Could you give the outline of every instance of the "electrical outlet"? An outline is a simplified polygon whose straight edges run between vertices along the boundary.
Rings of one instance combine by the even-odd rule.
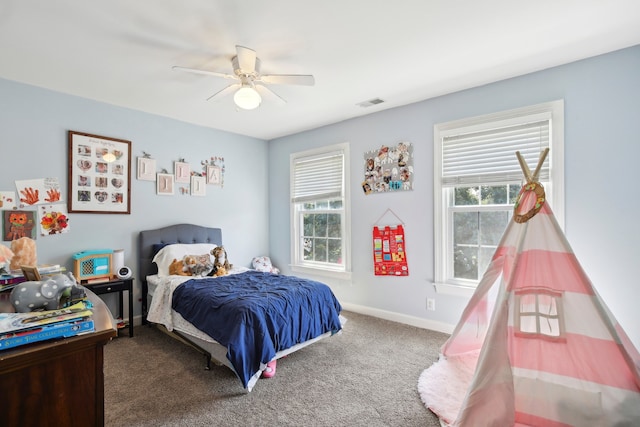
[[[431,311],[435,311],[435,299],[429,298],[427,298],[427,310]]]

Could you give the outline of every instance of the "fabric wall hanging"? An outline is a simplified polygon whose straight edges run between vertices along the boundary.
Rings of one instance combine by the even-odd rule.
[[[412,190],[413,188],[413,148],[411,143],[407,142],[401,142],[396,146],[388,147],[383,145],[380,149],[369,151],[364,154],[364,180],[362,183],[362,187],[365,194]]]
[[[373,237],[373,249],[374,271],[375,275],[380,276],[408,276],[409,274],[406,252],[405,242],[405,234],[402,221],[400,219],[400,224],[394,226],[388,225],[384,226],[376,225],[373,228],[372,239]],[[377,222],[388,213],[391,213],[399,219],[391,209],[387,209]]]

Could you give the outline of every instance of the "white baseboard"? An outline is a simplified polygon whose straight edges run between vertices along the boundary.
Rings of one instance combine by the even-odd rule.
[[[455,325],[445,323],[416,317],[398,313],[373,308],[359,305],[340,302],[344,310],[366,315],[413,326],[449,334],[453,332]]]
[[[396,322],[449,334],[453,332],[455,325],[435,321],[383,310],[373,308],[349,303],[341,303],[344,310]],[[140,326],[142,323],[142,316],[140,315],[134,317],[134,326]]]

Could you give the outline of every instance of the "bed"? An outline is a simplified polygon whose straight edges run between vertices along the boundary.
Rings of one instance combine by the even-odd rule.
[[[141,231],[139,235],[139,275],[142,285],[142,308],[143,322],[158,325],[182,341],[196,348],[205,355],[208,369],[211,361],[227,366],[236,374],[246,390],[251,391],[268,363],[341,331],[345,319],[340,315],[341,305],[326,284],[306,279],[263,272],[241,267],[233,267],[227,276],[215,277],[198,277],[169,275],[166,264],[171,257],[179,258],[180,254],[205,255],[212,246],[223,246],[221,229],[189,224],[177,224],[156,229]],[[199,301],[208,309],[201,308]]]

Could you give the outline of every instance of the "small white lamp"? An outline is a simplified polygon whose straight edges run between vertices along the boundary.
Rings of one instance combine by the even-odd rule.
[[[262,99],[259,93],[253,88],[247,85],[243,85],[234,95],[234,101],[237,106],[242,109],[251,110],[257,108],[260,104]]]

